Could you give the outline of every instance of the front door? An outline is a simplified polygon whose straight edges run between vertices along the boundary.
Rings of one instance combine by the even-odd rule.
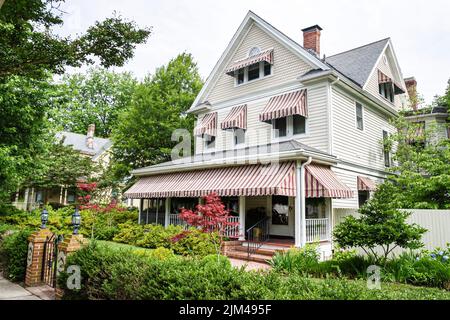
[[[270,222],[270,235],[281,236],[294,237],[294,198],[283,196],[273,196],[268,198],[268,210],[271,215]]]

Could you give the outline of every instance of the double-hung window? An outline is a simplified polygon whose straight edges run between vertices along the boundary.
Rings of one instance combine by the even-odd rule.
[[[363,108],[361,104],[357,102],[356,103],[356,123],[357,127],[359,130],[363,130],[364,126],[363,125]]]
[[[215,147],[215,136],[206,135],[206,133],[203,138],[204,138],[205,148],[206,149],[214,149]]]
[[[237,128],[233,130],[233,136],[234,146],[238,146],[246,144],[245,143],[245,130],[243,129]]]
[[[291,116],[285,117],[272,120],[272,125],[274,133],[274,138],[278,138],[287,137],[295,135],[304,134],[306,131],[306,118],[300,115],[293,115]]]
[[[244,68],[235,71],[236,85],[240,85],[249,82],[272,75],[272,65],[264,60],[260,62],[256,63]]]

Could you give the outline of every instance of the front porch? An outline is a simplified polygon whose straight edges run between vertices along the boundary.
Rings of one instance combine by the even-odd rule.
[[[225,230],[224,236],[232,240],[264,242],[264,245],[269,246],[291,247],[295,245],[295,198],[284,196],[270,196],[242,197],[222,197],[222,200],[230,214],[229,221],[236,224]],[[161,199],[141,199],[139,222],[143,224],[154,223],[164,225],[178,225],[187,226],[186,222],[180,218],[179,213],[180,208],[194,209],[197,204],[201,203],[201,198],[165,198]],[[320,243],[329,242],[331,238],[331,202],[325,198],[305,199],[306,217],[305,221],[306,237],[306,243]]]

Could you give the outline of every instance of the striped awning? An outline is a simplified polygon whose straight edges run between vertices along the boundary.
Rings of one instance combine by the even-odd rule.
[[[230,75],[233,76],[235,71],[259,62],[264,61],[268,62],[269,64],[273,64],[273,49],[269,49],[254,55],[247,58],[236,61],[229,66],[225,71],[225,73]]]
[[[379,84],[384,83],[392,83],[394,86],[394,94],[400,94],[405,93],[405,91],[400,84],[397,83],[392,79],[382,72],[383,71],[378,70],[378,82]]]
[[[259,115],[260,121],[271,121],[269,120],[290,116],[296,114],[306,117],[308,116],[307,103],[307,94],[306,89],[296,91],[276,96],[271,98],[261,114]]]
[[[245,104],[246,105],[242,105],[234,107],[232,109],[221,124],[221,129],[233,129],[238,128],[246,130],[247,128],[247,105]]]
[[[177,197],[201,197],[215,191],[219,196],[257,196],[272,195],[295,196],[295,162],[284,162],[279,164],[264,165],[260,164],[243,166],[220,168],[164,174],[140,178],[131,188],[126,191],[124,195],[129,198],[154,198]]]
[[[311,165],[306,166],[305,179],[305,197],[310,198],[317,198],[321,197],[334,198],[353,198],[353,192],[350,188],[340,181],[333,171],[328,167],[318,165],[314,164],[309,164]]]
[[[197,125],[194,131],[195,135],[197,136],[201,136],[205,134],[206,134],[210,136],[216,136],[217,128],[217,112],[212,112],[214,113],[209,113],[204,116],[200,124]]]
[[[357,179],[357,189],[360,191],[375,191],[377,187],[376,183],[371,179],[367,177],[362,176],[358,176]]]

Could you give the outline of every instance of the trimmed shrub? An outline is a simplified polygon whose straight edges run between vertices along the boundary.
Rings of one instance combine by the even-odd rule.
[[[280,271],[308,273],[311,272],[315,272],[319,264],[320,253],[317,250],[317,246],[308,244],[303,248],[292,248],[287,251],[283,252],[277,252],[271,261],[273,268]]]
[[[24,230],[16,231],[9,235],[4,238],[0,243],[0,262],[3,266],[4,276],[8,279],[12,281],[23,281],[25,278],[27,258],[28,246],[28,238],[33,231],[26,229]]]
[[[242,269],[220,267],[216,262],[217,256],[209,256],[201,260],[189,258],[160,260],[135,254],[132,250],[114,248],[93,243],[68,257],[68,264],[80,265],[82,278],[81,290],[65,290],[64,299],[176,299],[218,299],[222,300],[243,299],[365,299],[450,299],[450,293],[437,289],[412,287],[407,285],[399,285],[383,284],[382,290],[369,290],[365,280],[327,279],[306,278],[298,274],[284,275],[276,271],[260,272],[247,272]],[[58,278],[59,284],[63,288],[68,275],[63,271]]]

